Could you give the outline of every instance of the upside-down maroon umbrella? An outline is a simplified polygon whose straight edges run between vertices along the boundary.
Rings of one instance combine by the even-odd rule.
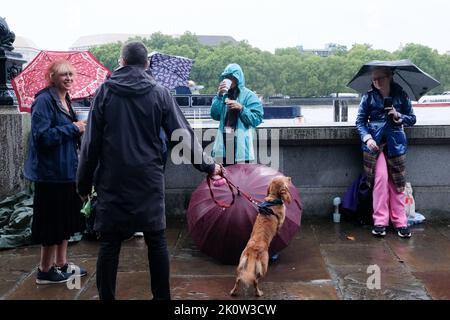
[[[71,89],[68,93],[72,99],[92,97],[97,89],[111,72],[105,67],[88,51],[42,51],[11,81],[19,103],[20,111],[25,112],[31,112],[31,106],[35,98],[35,94],[46,86],[45,74],[50,63],[61,60],[67,61],[73,65],[76,71],[76,75]]]
[[[245,247],[249,238],[258,212],[256,203],[264,201],[269,183],[273,177],[283,174],[272,168],[256,164],[236,164],[225,168],[225,176],[231,184],[218,187],[208,183],[206,178],[192,194],[187,214],[188,228],[191,236],[201,251],[225,264],[237,264],[242,251]],[[286,247],[298,231],[301,223],[302,205],[299,195],[295,186],[291,183],[289,190],[292,200],[290,204],[286,204],[286,218],[284,224],[272,241],[269,251],[270,255],[277,253]]]

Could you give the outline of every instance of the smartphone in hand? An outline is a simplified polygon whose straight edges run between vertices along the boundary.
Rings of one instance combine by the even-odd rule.
[[[392,110],[393,106],[392,99],[392,97],[385,97],[384,100],[384,109],[385,111],[389,111]]]

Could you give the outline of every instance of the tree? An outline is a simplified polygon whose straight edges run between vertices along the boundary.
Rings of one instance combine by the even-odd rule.
[[[416,65],[421,69],[431,75],[439,81],[443,81],[447,78],[448,75],[449,65],[445,65],[445,59],[442,59],[437,51],[425,46],[418,44],[409,43],[400,50],[395,53],[398,59],[409,59]],[[441,92],[443,87],[447,86],[445,83],[441,82],[441,86],[439,86],[432,90],[432,92],[437,93]]]
[[[91,48],[90,51],[106,68],[112,71],[118,67],[118,60],[120,56],[120,51],[123,44],[124,43],[118,42],[115,43],[102,45],[94,48]]]
[[[187,32],[178,38],[158,33],[153,33],[149,39],[135,38],[142,40],[150,52],[155,51],[187,57],[195,60],[190,76],[195,82],[204,86],[204,93],[216,93],[220,75],[229,63],[238,63],[243,69],[246,79],[246,85],[251,89],[266,96],[277,94],[295,96],[324,96],[337,92],[347,92],[351,90],[345,86],[362,65],[372,60],[391,60],[408,58],[418,66],[441,82],[441,86],[432,91],[437,93],[446,90],[450,90],[450,55],[441,55],[435,50],[419,44],[408,44],[399,50],[393,53],[383,50],[374,50],[370,44],[354,44],[350,50],[341,46],[336,48],[333,55],[326,57],[320,57],[310,53],[300,52],[298,48],[279,48],[272,53],[253,47],[246,41],[241,41],[237,43],[223,43],[217,46],[207,46],[200,44],[195,34]],[[118,66],[117,62],[122,44],[121,42],[94,47],[91,51],[108,69],[113,70]]]

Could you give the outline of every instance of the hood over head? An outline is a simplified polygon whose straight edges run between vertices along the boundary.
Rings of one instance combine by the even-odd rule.
[[[115,71],[105,83],[111,90],[118,94],[122,96],[135,95],[141,95],[146,93],[152,89],[156,85],[156,81],[147,73],[145,69],[139,66],[128,65],[120,68]]]
[[[245,85],[245,79],[244,74],[241,68],[238,64],[234,63],[227,65],[220,77],[221,82],[227,75],[231,75],[237,79],[237,86],[241,89],[246,86]]]

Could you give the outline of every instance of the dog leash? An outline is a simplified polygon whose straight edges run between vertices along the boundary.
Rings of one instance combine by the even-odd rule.
[[[258,207],[259,205],[263,203],[263,201],[259,201],[254,198],[248,193],[242,190],[237,186],[227,177],[225,167],[221,166],[222,170],[220,176],[225,179],[226,183],[228,186],[230,190],[232,195],[232,199],[231,203],[227,204],[221,201],[216,199],[213,192],[210,184],[211,182],[211,177],[207,175],[207,182],[210,192],[212,198],[215,203],[220,207],[225,208],[229,208],[234,204],[235,200],[235,195],[233,191],[233,187],[237,191],[237,195],[242,195],[250,202]],[[296,198],[294,201],[301,211],[302,207]]]
[[[226,179],[227,183],[236,189],[238,193],[239,196],[240,192],[244,197],[254,204],[259,207],[263,202],[264,201],[258,201],[251,197],[251,195],[247,193],[242,190],[227,178],[228,177],[222,176]],[[293,200],[299,209],[302,210],[302,207],[297,199],[293,199]]]
[[[212,199],[219,207],[224,208],[229,208],[234,204],[235,200],[235,194],[232,188],[236,189],[237,195],[242,195],[253,204],[257,206],[259,202],[254,199],[251,195],[246,192],[242,190],[232,182],[230,180],[226,175],[226,171],[222,165],[221,167],[221,174],[218,174],[223,178],[224,178],[227,185],[232,195],[232,201],[228,204],[222,201],[218,200],[215,196],[213,191],[211,187],[211,180],[212,180],[210,175],[207,176],[207,183],[210,193]]]
[[[228,184],[228,180],[222,175],[221,175],[226,181],[231,193],[232,197],[232,201],[228,204],[217,199],[216,198],[213,191],[211,187],[211,177],[212,176],[208,175],[206,181],[207,179],[207,183],[210,193],[211,197],[216,204],[217,205],[222,208],[229,208],[234,204],[235,200],[235,195],[232,188],[230,184]],[[223,167],[222,169],[222,174],[223,172]]]
[[[225,208],[229,208],[234,204],[235,200],[235,194],[233,190],[233,188],[237,190],[236,191],[237,195],[241,195],[243,196],[254,205],[258,206],[263,201],[258,201],[253,198],[250,194],[242,190],[232,182],[226,174],[226,171],[223,166],[221,166],[222,170],[220,176],[225,179],[227,185],[230,190],[232,195],[232,199],[231,203],[228,204],[221,201],[217,199],[216,198],[213,191],[211,187],[211,177],[207,175],[207,182],[210,192],[212,198],[215,203],[220,207]]]
[[[235,188],[237,192],[237,195],[241,195],[241,194],[248,200],[252,203],[256,205],[257,205],[263,201],[258,201],[254,199],[251,195],[246,192],[242,190],[231,181],[228,178],[224,177],[226,180],[228,185],[231,187]]]

